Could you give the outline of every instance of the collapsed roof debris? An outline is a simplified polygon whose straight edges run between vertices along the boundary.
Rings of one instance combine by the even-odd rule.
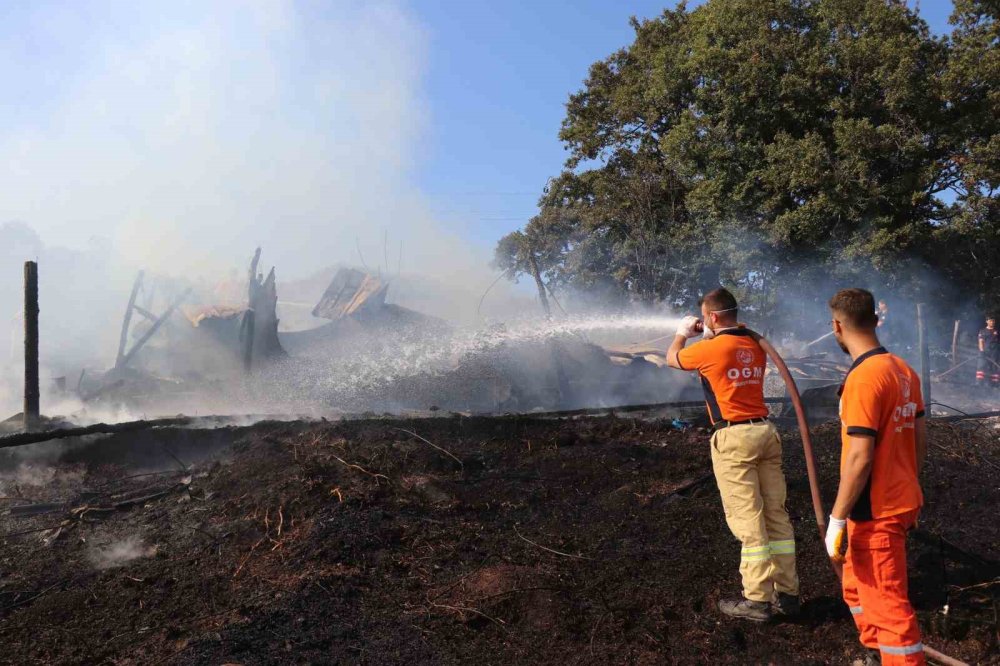
[[[199,294],[195,289],[168,282],[168,287],[177,294],[162,315],[155,314],[153,304],[155,292],[147,284],[144,272],[138,273],[126,307],[114,368],[102,374],[92,372],[81,376],[77,391],[82,401],[121,404],[135,404],[152,398],[185,394],[218,380],[232,378],[251,365],[287,356],[278,339],[277,294],[275,270],[271,269],[266,277],[257,273],[262,249],[257,248],[249,268],[246,286],[246,302],[197,302]],[[227,299],[226,294],[216,289],[209,298]],[[183,320],[172,317],[178,310],[184,315]],[[134,322],[136,314],[143,320]],[[140,306],[140,294],[145,298]]]
[[[114,370],[119,372],[124,370],[150,340],[169,319],[174,312],[187,298],[191,292],[190,288],[185,290],[176,298],[162,315],[157,316],[150,311],[136,304],[136,298],[143,286],[144,272],[140,271],[133,286],[123,322]],[[131,332],[133,335],[138,332],[132,330],[131,323],[134,311],[149,319],[151,323],[141,334],[136,342],[128,349],[128,342]]]
[[[389,284],[380,279],[354,269],[342,268],[336,274],[320,300],[312,312],[313,316],[335,321],[347,316],[362,312],[384,308]]]
[[[261,251],[258,247],[252,260],[249,271],[248,308],[254,312],[253,320],[254,328],[249,337],[253,342],[251,346],[254,360],[280,358],[286,355],[280,344],[278,336],[277,295],[275,271],[273,266],[265,279],[257,272]],[[240,340],[244,340],[249,331],[242,331]]]
[[[315,317],[330,320],[326,324],[310,329],[295,331],[284,331],[279,334],[281,345],[292,353],[301,355],[337,353],[347,357],[358,354],[361,348],[371,348],[379,337],[386,335],[402,335],[409,338],[423,334],[440,335],[450,330],[450,326],[443,320],[399,305],[386,302],[390,282],[353,268],[339,268],[310,314]]]

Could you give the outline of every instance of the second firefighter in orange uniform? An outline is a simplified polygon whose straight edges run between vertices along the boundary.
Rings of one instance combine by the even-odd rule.
[[[843,563],[843,595],[859,630],[861,643],[868,649],[865,664],[925,664],[917,618],[908,600],[905,540],[907,531],[915,525],[923,499],[918,477],[926,452],[925,416],[919,377],[903,360],[887,352],[877,339],[873,296],[862,289],[849,289],[838,292],[830,301],[833,331],[839,344],[854,360],[841,391],[842,451],[840,484],[830,518],[826,539],[829,556]]]

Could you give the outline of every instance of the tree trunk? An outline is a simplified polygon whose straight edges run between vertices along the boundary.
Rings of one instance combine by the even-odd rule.
[[[551,318],[551,312],[544,283],[542,279],[536,257],[532,249],[529,252],[529,262],[538,292],[540,302],[545,313],[546,318]]]

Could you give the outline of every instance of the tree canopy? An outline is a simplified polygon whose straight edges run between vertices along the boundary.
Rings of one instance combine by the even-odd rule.
[[[689,305],[704,287],[722,283],[738,290],[743,299],[767,310],[780,292],[810,281],[834,277],[911,293],[927,288],[926,275],[940,276],[980,297],[981,306],[1000,306],[1000,213],[996,193],[1000,177],[1000,24],[993,3],[983,0],[956,0],[951,35],[937,38],[913,10],[897,0],[710,0],[692,11],[682,4],[652,20],[632,20],[634,42],[591,66],[584,88],[570,96],[559,136],[570,153],[563,171],[549,180],[539,202],[539,212],[524,228],[500,240],[495,263],[512,276],[532,272],[531,259],[549,286],[609,293],[622,300]]]

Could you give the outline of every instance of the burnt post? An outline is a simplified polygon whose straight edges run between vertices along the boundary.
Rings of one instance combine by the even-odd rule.
[[[39,313],[38,294],[38,275],[36,262],[29,261],[24,264],[24,349],[25,353],[24,366],[24,387],[23,424],[25,432],[36,428],[40,420],[39,361],[39,338],[38,317]]]
[[[931,403],[932,399],[931,394],[929,349],[926,326],[926,318],[925,305],[918,302],[917,307],[918,344],[920,355],[920,377],[923,400],[925,405],[927,414],[930,415]]]
[[[243,356],[244,370],[246,374],[250,374],[252,370],[254,341],[255,333],[255,313],[253,309],[248,309],[244,314],[242,329],[243,337]]]

